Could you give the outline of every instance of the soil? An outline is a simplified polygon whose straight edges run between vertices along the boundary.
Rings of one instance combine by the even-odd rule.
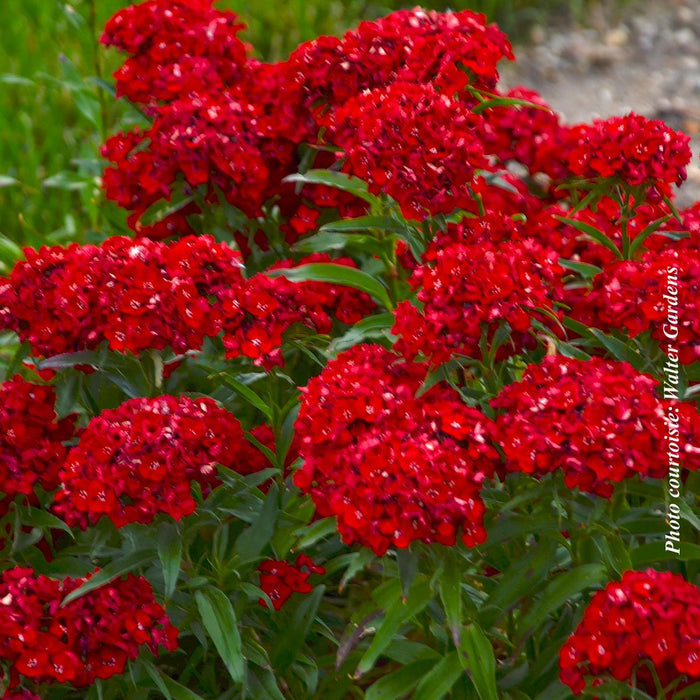
[[[688,180],[678,192],[677,205],[686,206],[700,199],[700,31],[700,0],[650,0],[636,3],[622,12],[605,10],[601,5],[587,19],[587,27],[573,27],[554,30],[539,26],[533,29],[530,45],[516,49],[517,61],[502,68],[502,85],[507,88],[520,84],[535,90],[570,124],[634,111],[649,118],[662,119],[672,128],[683,131],[692,137],[693,158],[688,169]]]

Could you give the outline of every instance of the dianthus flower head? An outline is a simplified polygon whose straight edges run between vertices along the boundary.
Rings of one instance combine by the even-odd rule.
[[[147,647],[156,655],[160,646],[172,651],[177,647],[177,631],[170,623],[161,605],[155,601],[152,587],[145,578],[132,574],[99,587],[65,605],[61,604],[66,595],[90,579],[92,574],[82,579],[66,578],[58,581],[35,573],[30,569],[17,567],[0,573],[0,657],[10,663],[15,687],[22,677],[37,683],[68,683],[75,687],[84,687],[123,672],[127,661],[135,659],[141,647]]]
[[[412,84],[399,82],[361,94],[336,109],[326,121],[329,128],[328,140],[342,148],[343,170],[368,182],[370,191],[376,194],[386,192],[398,202],[406,216],[422,219],[428,214],[449,213],[472,198],[469,188],[477,169],[489,167],[477,129],[481,119],[456,99],[441,93],[431,84]]]
[[[407,83],[431,83],[448,95],[469,86],[479,89],[493,89],[498,79],[497,64],[502,58],[513,59],[512,49],[505,35],[494,25],[487,25],[484,15],[468,11],[443,13],[416,8],[412,10],[401,10],[374,21],[365,21],[339,39],[325,36],[303,44],[291,54],[290,63],[306,92],[309,106],[324,104],[336,106],[366,90],[382,87],[396,81]]]
[[[239,79],[246,60],[246,45],[236,36],[244,26],[233,12],[216,10],[212,6],[212,0],[148,0],[119,10],[107,23],[100,43],[117,48],[131,56],[115,73],[117,97],[125,96],[135,103],[152,104],[172,100],[203,88],[213,91],[222,89]]]
[[[611,582],[595,595],[585,612],[582,621],[560,651],[560,679],[578,695],[591,682],[610,680],[631,681],[634,674],[638,687],[656,697],[656,685],[647,664],[651,663],[663,688],[678,680],[675,692],[700,680],[700,589],[676,574],[649,569],[645,571],[625,571],[620,582]]]
[[[685,453],[682,457],[685,468],[695,470],[700,467],[700,415],[692,405],[675,403],[659,399],[655,392],[658,382],[650,376],[640,373],[627,363],[596,358],[582,360],[548,355],[540,365],[528,365],[520,381],[506,386],[496,398],[491,400],[491,406],[499,411],[496,423],[497,440],[505,454],[507,470],[540,476],[562,470],[566,486],[608,497],[612,494],[613,484],[638,474],[643,477],[664,478],[669,468],[666,415],[670,406],[677,406]]]
[[[516,161],[526,167],[531,174],[544,173],[555,181],[563,180],[569,173],[566,152],[568,129],[560,123],[559,117],[536,91],[519,86],[502,95],[507,99],[527,101],[537,106],[517,105],[500,106],[486,109],[483,113],[483,136],[486,152],[495,156],[504,164],[510,161]]]
[[[68,450],[64,443],[75,435],[75,415],[58,420],[55,408],[56,396],[53,387],[31,383],[18,375],[0,384],[0,490],[8,500],[19,494],[30,496],[37,484],[47,491],[55,489],[59,482],[59,472],[65,460]],[[0,500],[0,512],[4,513],[5,509]]]
[[[69,453],[61,474],[61,489],[56,495],[53,508],[69,525],[85,528],[105,515],[118,527],[134,522],[151,523],[159,512],[178,520],[194,512],[196,505],[191,489],[193,482],[197,482],[205,496],[219,484],[217,464],[244,474],[250,473],[250,465],[245,457],[250,450],[239,421],[209,398],[160,396],[152,399],[134,398],[115,409],[106,410],[90,421],[77,446]]]
[[[266,560],[260,563],[258,570],[260,574],[260,587],[269,597],[275,610],[280,610],[285,603],[295,592],[308,593],[312,591],[313,587],[308,580],[311,574],[325,574],[325,568],[314,564],[311,558],[305,554],[299,554],[294,564],[281,560]],[[258,603],[266,608],[267,602],[261,597]]]
[[[571,127],[569,134],[569,168],[573,175],[587,179],[616,178],[631,186],[645,185],[658,187],[664,192],[670,192],[669,187],[674,184],[680,186],[687,176],[686,168],[691,158],[688,135],[671,130],[662,120],[650,120],[633,113],[620,117],[614,117],[604,120],[594,120],[592,124],[582,124]]]
[[[320,516],[337,516],[339,534],[347,544],[360,543],[382,556],[390,546],[404,548],[415,540],[453,545],[459,532],[468,547],[483,542],[487,536],[482,524],[485,508],[479,494],[483,480],[493,474],[499,457],[491,443],[491,421],[478,410],[465,406],[451,389],[438,384],[420,396],[416,396],[426,377],[426,367],[402,361],[392,352],[375,345],[358,345],[341,354],[305,387],[297,427],[304,466],[294,476],[295,485],[311,496]]]
[[[154,237],[149,227],[141,222],[141,216],[158,201],[171,201],[174,193],[184,186],[188,194],[203,186],[206,197],[214,196],[218,188],[227,202],[252,217],[260,215],[262,205],[282,187],[281,180],[297,169],[296,144],[288,139],[271,132],[264,104],[249,101],[234,92],[218,96],[199,91],[159,108],[150,129],[112,136],[102,148],[102,155],[112,163],[105,170],[103,178],[106,197],[132,213],[129,223],[139,235]],[[189,232],[174,229],[170,235]]]
[[[224,330],[223,341],[228,359],[242,355],[251,358],[255,364],[268,368],[283,365],[282,346],[284,333],[296,324],[305,326],[320,334],[330,334],[334,318],[346,324],[356,323],[375,309],[376,305],[366,293],[342,285],[308,281],[301,283],[293,282],[282,276],[272,277],[260,272],[250,278],[241,289],[223,299]],[[315,254],[297,262],[283,261],[272,266],[271,270],[287,269],[306,264],[330,262],[350,267],[357,267],[351,258],[340,258],[333,260],[326,254]]]
[[[186,237],[168,245],[145,239],[135,240],[125,237],[111,237],[99,246],[73,244],[68,247],[43,247],[37,251],[25,249],[27,259],[18,263],[5,283],[0,282],[0,326],[16,331],[22,340],[30,343],[35,355],[44,356],[95,348],[106,340],[113,350],[138,353],[146,349],[172,348],[177,352],[200,348],[204,338],[217,335],[221,329],[220,313],[212,301],[224,290],[228,290],[243,282],[240,255],[227,245],[217,243],[209,236]]]
[[[411,282],[418,290],[417,297],[422,306],[421,311],[406,300],[398,305],[393,333],[400,336],[395,349],[411,360],[420,353],[433,364],[442,364],[454,354],[481,357],[481,339],[485,332],[489,345],[499,325],[507,323],[511,330],[510,338],[500,349],[499,357],[518,353],[535,342],[531,333],[533,317],[551,326],[550,318],[542,309],[555,313],[553,303],[560,285],[561,270],[556,253],[531,240],[495,244],[485,240],[467,243],[460,240],[443,247],[433,246],[426,253],[426,262],[414,271]]]
[[[581,322],[605,331],[622,330],[632,338],[650,329],[653,338],[666,345],[670,340],[681,364],[690,364],[700,359],[700,319],[697,313],[697,297],[700,290],[700,250],[695,243],[690,245],[666,247],[658,251],[648,251],[637,261],[617,261],[608,265],[593,278],[591,290],[572,309],[572,316]]]

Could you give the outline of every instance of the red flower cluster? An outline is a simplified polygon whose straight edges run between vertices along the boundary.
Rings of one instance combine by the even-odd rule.
[[[376,305],[366,293],[345,286],[314,282],[295,283],[283,277],[271,277],[261,273],[251,277],[244,286],[224,299],[223,310],[225,319],[223,340],[227,357],[246,356],[267,369],[284,363],[281,349],[284,333],[295,324],[301,324],[320,334],[330,334],[334,317],[346,324],[356,323],[375,309]],[[332,262],[327,254],[315,254],[295,263],[284,261],[273,266],[271,270],[286,269],[310,263]],[[348,258],[331,260],[335,264],[356,267],[355,262]]]
[[[106,410],[90,421],[77,446],[69,453],[61,474],[62,488],[56,495],[54,509],[69,525],[85,528],[105,514],[118,528],[132,522],[150,523],[160,511],[177,520],[194,512],[196,505],[190,486],[196,480],[205,495],[219,483],[216,464],[245,474],[251,471],[246,455],[252,450],[237,419],[209,398],[191,399],[187,397],[160,396],[154,399],[138,398],[129,400],[116,409]]]
[[[608,497],[612,494],[613,484],[637,474],[643,477],[664,478],[668,468],[665,417],[669,404],[655,395],[656,379],[638,372],[627,363],[593,358],[587,361],[549,355],[540,365],[528,365],[521,381],[506,386],[490,405],[501,412],[496,420],[497,438],[506,456],[506,469],[538,475],[563,470],[566,486]],[[700,468],[700,415],[691,404],[677,404],[681,415],[680,427],[685,445],[684,467],[694,470]]]
[[[393,82],[431,83],[448,96],[468,85],[478,89],[492,89],[498,80],[497,63],[503,58],[513,59],[512,49],[505,35],[494,25],[487,25],[485,16],[468,10],[452,13],[442,13],[415,8],[396,12],[375,21],[365,21],[339,39],[325,36],[303,44],[291,54],[290,63],[307,94],[308,105],[315,106],[319,103],[337,106],[367,90],[387,85]]]
[[[667,247],[658,252],[648,252],[638,261],[618,261],[606,266],[604,270],[593,278],[592,288],[573,309],[572,316],[586,325],[607,331],[615,329],[623,330],[633,338],[648,330],[665,348],[669,343],[675,348],[682,364],[690,364],[700,359],[700,319],[697,313],[697,299],[700,288],[700,250],[694,242],[689,245]],[[669,319],[678,322],[669,327]],[[674,337],[667,336],[666,331]]]
[[[146,579],[132,575],[97,588],[64,606],[60,606],[66,595],[91,578],[92,574],[83,579],[66,578],[60,581],[36,574],[30,569],[16,567],[0,574],[0,657],[12,664],[10,672],[10,686],[17,687],[22,676],[36,683],[68,682],[75,687],[82,687],[123,672],[127,661],[137,658],[140,647],[147,645],[155,655],[160,645],[171,651],[177,647],[177,631],[170,623],[161,605],[155,601],[152,588]]]
[[[0,384],[0,490],[9,501],[18,494],[30,495],[37,484],[47,491],[57,488],[59,481],[59,472],[65,460],[68,451],[63,442],[73,438],[75,417],[71,416],[58,420],[55,411],[56,394],[51,387],[30,383],[18,375]]]
[[[676,574],[649,569],[644,572],[626,571],[619,583],[609,583],[605,589],[595,594],[579,626],[560,651],[560,679],[578,695],[584,690],[587,679],[600,682],[611,678],[628,682],[635,674],[638,687],[656,697],[656,687],[651,672],[645,662],[651,662],[663,687],[680,678],[680,684],[674,687],[676,692],[700,680],[700,589]]]
[[[159,101],[170,101],[182,95],[205,88],[209,90],[221,89],[239,79],[246,60],[246,46],[236,35],[243,27],[232,12],[212,9],[212,0],[149,0],[140,4],[127,7],[116,13],[107,23],[100,43],[113,46],[131,55],[115,74],[117,97],[125,96],[135,103],[153,104]]]
[[[169,346],[179,352],[200,348],[204,338],[219,334],[222,321],[209,299],[242,281],[240,255],[226,245],[216,243],[208,236],[185,238],[168,245],[144,239],[136,241],[126,237],[111,237],[100,246],[43,247],[38,251],[25,249],[27,260],[17,263],[6,283],[0,282],[0,327],[15,330],[23,341],[28,341],[37,355],[47,356],[97,347],[105,339],[113,350],[137,353],[150,348],[161,349]]]
[[[499,357],[520,352],[529,344],[534,344],[530,334],[533,317],[550,326],[553,321],[536,309],[546,309],[554,314],[553,302],[558,296],[562,271],[558,264],[558,255],[552,250],[547,250],[532,240],[494,244],[487,240],[464,242],[459,240],[443,246],[431,246],[425,257],[426,263],[416,269],[411,279],[413,286],[419,289],[417,296],[423,307],[422,312],[408,302],[398,304],[393,332],[400,337],[395,349],[410,359],[422,353],[432,364],[442,364],[454,354],[481,357],[480,340],[485,331],[490,342],[500,323],[508,323],[512,332],[507,344],[501,348]]]
[[[470,189],[476,170],[488,167],[479,133],[481,118],[474,115],[465,104],[440,92],[431,84],[415,84],[396,82],[388,86],[362,93],[336,109],[327,121],[329,128],[328,140],[344,150],[337,155],[344,159],[343,170],[367,182],[372,193],[386,192],[398,202],[406,216],[421,219],[427,214],[448,213],[472,200]]]
[[[296,138],[308,138],[310,134],[300,126],[305,121],[292,108],[288,91],[280,89],[279,69],[261,64],[252,64],[246,68],[246,79],[235,89],[221,94],[201,91],[158,108],[153,124],[145,131],[136,130],[111,137],[102,148],[102,155],[114,164],[105,170],[103,180],[106,196],[131,212],[128,224],[141,235],[155,238],[192,232],[184,216],[199,211],[194,204],[166,218],[153,227],[143,225],[139,220],[146,210],[160,200],[169,200],[179,188],[185,195],[202,186],[207,201],[216,201],[218,189],[228,202],[252,217],[259,216],[263,203],[283,189],[282,178],[297,170],[296,142],[287,138],[292,131]],[[283,128],[288,122],[295,126]]]
[[[297,427],[304,466],[295,473],[294,482],[303,491],[310,494],[320,516],[337,516],[339,533],[347,544],[361,543],[381,556],[392,545],[403,549],[415,540],[453,545],[461,528],[463,541],[469,546],[485,541],[486,533],[482,525],[484,506],[479,495],[483,480],[494,473],[498,456],[491,443],[492,423],[478,410],[465,406],[451,389],[438,384],[419,397],[415,396],[426,378],[425,367],[401,361],[395,354],[376,345],[358,345],[342,353],[305,387]]]
[[[571,127],[569,135],[569,167],[572,174],[589,179],[617,177],[631,186],[646,184],[668,190],[668,186],[674,184],[680,186],[686,178],[686,167],[691,158],[688,135],[672,130],[661,120],[649,120],[642,116],[631,113],[622,117],[613,117],[606,120],[596,120],[591,124],[582,124]]]
[[[531,174],[543,173],[556,181],[562,180],[569,175],[568,165],[564,156],[568,129],[560,123],[559,117],[537,92],[523,87],[516,87],[504,95],[505,98],[530,102],[538,107],[521,106],[503,106],[486,109],[483,113],[484,121],[483,139],[487,153],[495,155],[503,164],[514,160],[525,166]]]
[[[505,35],[474,12],[440,13],[417,10],[397,12],[375,22],[365,22],[341,39],[326,37],[299,47],[288,61],[267,65],[246,57],[244,45],[238,40],[235,14],[213,10],[209,0],[181,0],[168,6],[161,0],[150,1],[121,11],[110,21],[102,41],[133,54],[116,74],[119,92],[147,105],[154,121],[150,129],[115,135],[103,146],[103,155],[114,164],[105,170],[103,181],[107,197],[130,211],[129,225],[140,234],[155,238],[192,233],[186,216],[200,212],[201,202],[215,202],[219,194],[250,217],[259,217],[266,202],[279,196],[281,213],[289,219],[280,227],[294,239],[301,206],[337,206],[337,192],[328,203],[312,195],[307,201],[281,180],[299,169],[297,146],[303,142],[317,143],[323,121],[314,121],[320,99],[336,107],[355,97],[358,102],[341,117],[354,129],[358,110],[377,99],[375,126],[385,119],[402,124],[406,118],[417,128],[431,131],[436,154],[418,142],[407,127],[395,138],[389,130],[371,135],[361,119],[359,123],[370,140],[362,147],[378,161],[372,169],[379,189],[392,175],[387,166],[402,171],[390,189],[408,208],[412,192],[422,194],[409,170],[418,165],[436,189],[435,211],[451,210],[463,195],[475,167],[484,165],[482,149],[473,128],[480,121],[451,96],[466,86],[493,89],[497,79],[496,63],[503,57],[513,58]],[[197,204],[193,200],[154,225],[141,222],[142,215],[159,200],[170,201],[175,193],[182,197],[197,194]],[[401,103],[398,93],[408,88],[388,89],[389,101],[384,105],[383,89],[393,83],[406,85],[417,94]],[[359,152],[347,155],[354,169],[364,170]],[[389,149],[418,147],[417,152],[391,156]],[[381,88],[374,97],[362,96],[363,90]],[[422,214],[429,199],[424,194],[417,209]],[[448,197],[450,186],[461,190]],[[354,144],[359,137],[350,137],[346,141]],[[308,187],[301,196],[310,197]]]
[[[205,337],[216,337],[223,329],[228,358],[244,355],[267,367],[282,363],[281,349],[282,335],[294,323],[305,324],[320,333],[329,333],[334,319],[353,324],[376,308],[367,294],[345,286],[318,282],[294,283],[282,277],[273,278],[261,273],[245,281],[239,254],[226,244],[218,244],[209,236],[189,236],[171,243],[112,236],[100,246],[44,247],[37,252],[26,248],[27,260],[17,264],[6,284],[0,283],[0,328],[11,328],[41,356],[94,348],[106,340],[112,350],[137,353],[147,349],[173,348],[176,352],[200,349]],[[297,263],[279,262],[274,268],[288,268],[300,264],[331,261],[327,254],[316,254]],[[356,264],[347,257],[332,262],[356,268]]]
[[[325,574],[325,568],[314,564],[311,558],[305,554],[300,554],[294,564],[277,560],[266,560],[257,567],[260,574],[260,588],[269,596],[275,610],[279,610],[294,592],[307,593],[312,591],[313,587],[308,581],[311,574]],[[267,608],[267,602],[261,597],[258,603]]]

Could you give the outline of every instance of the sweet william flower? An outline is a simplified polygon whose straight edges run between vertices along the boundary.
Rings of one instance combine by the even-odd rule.
[[[372,193],[385,192],[396,200],[407,217],[421,219],[429,214],[448,213],[473,200],[471,189],[477,169],[488,169],[488,164],[478,130],[482,118],[473,114],[466,105],[440,91],[432,85],[396,82],[361,94],[335,109],[323,122],[328,128],[328,140],[341,148],[342,170],[367,182]]]
[[[355,29],[349,31],[341,38],[323,36],[303,44],[291,54],[290,64],[306,93],[309,106],[340,105],[363,91],[386,86],[396,81],[418,84],[434,83],[445,94],[451,95],[457,90],[463,91],[467,85],[479,89],[493,89],[498,79],[497,64],[502,58],[513,59],[512,49],[505,35],[493,24],[487,26],[485,15],[467,11],[443,13],[416,8],[411,10],[401,10],[374,21],[364,21]]]
[[[493,475],[499,457],[491,443],[492,422],[479,411],[463,405],[458,396],[444,385],[436,385],[420,396],[416,396],[426,377],[426,366],[403,362],[396,354],[376,345],[358,345],[340,354],[305,388],[296,428],[303,465],[295,474],[294,483],[303,491],[310,494],[320,517],[336,516],[341,537],[348,544],[360,543],[382,556],[390,547],[405,548],[414,540],[454,545],[458,534],[469,547],[484,541],[487,536],[482,524],[485,507],[479,496],[483,480]]]
[[[325,568],[315,564],[308,555],[301,553],[293,564],[286,561],[274,560],[265,560],[259,564],[258,569],[260,576],[260,588],[269,596],[275,610],[280,610],[293,593],[310,593],[314,588],[308,580],[311,574],[325,575]],[[267,608],[266,599],[260,598],[258,603]]]
[[[700,589],[676,574],[649,569],[645,571],[625,571],[620,582],[611,582],[595,595],[584,613],[582,621],[560,651],[560,679],[578,696],[589,681],[593,684],[608,679],[631,681],[634,673],[638,687],[655,696],[656,686],[646,662],[651,663],[663,687],[677,680],[676,692],[700,680],[700,628],[697,623],[700,612]]]
[[[211,0],[149,0],[121,9],[108,21],[100,40],[102,44],[114,47],[131,55],[115,73],[117,97],[125,96],[134,102],[149,105],[162,101],[170,101],[177,97],[205,87],[209,90],[220,90],[238,80],[246,62],[246,47],[236,34],[245,27],[231,11],[213,9]]]
[[[67,247],[43,247],[36,251],[25,249],[26,259],[16,264],[6,282],[0,281],[0,326],[14,330],[22,340],[30,343],[35,354],[40,356],[94,349],[105,340],[116,351],[138,353],[144,350],[170,347],[177,352],[200,348],[205,337],[216,336],[221,330],[221,314],[214,301],[223,290],[230,290],[243,282],[241,256],[227,245],[217,243],[209,236],[187,237],[169,244],[143,239],[138,240],[117,236],[107,239],[101,246],[72,244]]]
[[[4,501],[0,501],[0,512],[6,512],[7,503],[19,494],[30,497],[36,485],[47,491],[55,489],[59,483],[59,474],[69,449],[64,444],[75,435],[75,415],[58,420],[55,408],[56,397],[54,389],[50,386],[32,383],[18,375],[0,384],[0,490],[5,496]]]
[[[561,270],[556,252],[545,248],[532,239],[492,243],[484,236],[493,234],[493,228],[479,230],[473,240],[464,241],[460,238],[450,242],[443,237],[425,253],[423,265],[416,267],[410,282],[418,290],[417,298],[422,308],[417,308],[407,301],[401,302],[395,312],[396,320],[392,332],[400,337],[395,349],[410,360],[421,354],[433,365],[441,364],[456,354],[481,358],[480,342],[484,331],[490,344],[499,325],[507,323],[511,330],[510,339],[500,348],[498,357],[515,354],[536,344],[531,331],[533,317],[553,328],[552,319],[540,309],[549,310],[551,315],[558,315],[553,303],[561,294]]]
[[[678,408],[685,452],[682,458],[685,469],[697,470],[700,466],[700,415],[693,405],[659,399],[655,392],[658,381],[648,375],[640,373],[627,363],[596,358],[582,360],[549,355],[538,365],[528,365],[520,381],[506,386],[490,404],[500,412],[496,419],[496,438],[506,456],[506,469],[540,476],[561,469],[567,486],[607,497],[612,494],[613,484],[638,474],[643,477],[664,478],[668,470],[666,415],[671,404]]]
[[[593,278],[590,291],[581,297],[573,307],[572,316],[582,323],[606,331],[621,330],[633,338],[650,329],[652,335],[664,348],[671,340],[678,353],[679,362],[687,366],[700,359],[700,319],[697,313],[697,299],[700,276],[700,251],[696,237],[678,246],[671,245],[647,252],[637,261],[624,260],[611,263]],[[678,330],[668,327],[671,311]],[[675,337],[668,338],[665,329]],[[671,289],[671,300],[666,299]]]
[[[151,585],[145,578],[131,574],[99,587],[65,605],[61,605],[66,595],[91,578],[93,573],[82,579],[67,578],[55,580],[26,568],[16,567],[3,572],[0,577],[0,657],[11,664],[10,688],[16,688],[22,677],[37,683],[68,683],[75,687],[84,687],[123,672],[128,661],[136,658],[141,647],[146,646],[156,655],[160,646],[171,651],[177,647],[177,630],[172,626],[161,605],[156,602]],[[25,691],[14,690],[6,697],[27,700],[33,697]]]
[[[604,120],[594,120],[592,124],[580,124],[571,127],[568,137],[569,169],[573,175],[586,179],[617,178],[631,186],[648,185],[668,194],[672,185],[680,186],[687,177],[686,167],[691,158],[688,135],[671,130],[662,120],[650,120],[634,113],[619,117],[614,117]]]
[[[250,278],[241,288],[222,293],[223,341],[228,359],[242,355],[267,369],[285,364],[282,354],[283,334],[297,323],[321,334],[330,334],[335,319],[347,324],[354,324],[376,309],[376,305],[367,294],[343,285],[306,281],[301,283],[293,282],[282,276],[271,277],[264,273],[259,273]],[[277,262],[269,271],[285,269],[316,263],[331,263],[356,268],[356,263],[350,258],[331,259],[328,254],[318,253],[296,262],[289,260]]]
[[[247,459],[255,449],[246,439],[239,422],[232,414],[218,406],[212,399],[164,396],[151,399],[133,398],[115,409],[106,410],[90,421],[77,446],[70,451],[60,474],[61,486],[55,497],[54,511],[69,524],[85,529],[105,515],[118,527],[134,522],[151,523],[159,512],[178,520],[194,512],[196,504],[191,492],[192,483],[196,481],[206,495],[220,483],[216,468],[218,464],[243,474],[251,473],[261,462]]]

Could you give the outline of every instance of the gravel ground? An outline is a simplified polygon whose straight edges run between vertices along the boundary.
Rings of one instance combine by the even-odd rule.
[[[600,9],[589,17],[590,27],[555,30],[537,27],[533,30],[532,45],[516,50],[517,62],[502,68],[502,84],[509,87],[519,84],[537,90],[569,124],[634,111],[650,118],[662,119],[672,128],[682,130],[692,137],[693,159],[688,169],[688,179],[678,193],[678,205],[685,206],[700,199],[700,54],[700,0],[642,1],[613,20],[610,13]]]

